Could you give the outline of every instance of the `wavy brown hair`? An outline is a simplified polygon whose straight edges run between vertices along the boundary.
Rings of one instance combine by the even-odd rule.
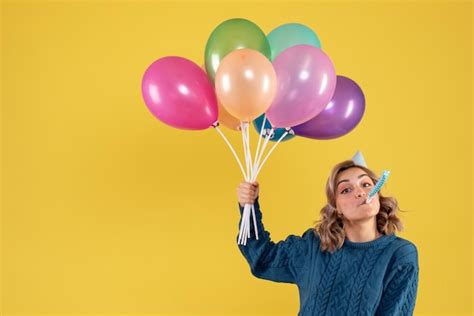
[[[379,180],[376,174],[371,170],[363,166],[357,165],[353,160],[346,160],[334,166],[327,180],[326,187],[327,204],[320,210],[320,219],[313,222],[316,224],[314,230],[316,234],[320,236],[321,244],[321,250],[326,251],[333,252],[342,247],[345,239],[345,234],[343,222],[343,215],[338,216],[336,209],[336,180],[339,173],[347,169],[355,167],[364,170],[376,185]],[[381,234],[386,235],[403,230],[403,225],[401,221],[396,215],[398,210],[404,212],[403,210],[399,209],[397,200],[393,197],[385,197],[379,190],[380,209],[376,217],[377,229]]]

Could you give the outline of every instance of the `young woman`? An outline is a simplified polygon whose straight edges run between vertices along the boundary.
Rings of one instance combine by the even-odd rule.
[[[270,234],[264,227],[258,199],[259,195],[259,183],[242,182],[237,189],[238,201],[241,214],[245,203],[254,203],[259,239],[256,241],[253,223],[251,219],[251,236],[245,245],[239,245],[240,250],[250,265],[252,274],[259,278],[277,282],[292,283],[298,285],[300,301],[299,315],[412,315],[415,307],[419,275],[417,247],[411,242],[395,235],[395,231],[400,231],[404,228],[397,215],[398,205],[395,198],[383,196],[380,191],[369,203],[365,203],[368,194],[379,179],[373,171],[348,159],[336,165],[332,170],[326,184],[327,203],[321,210],[321,218],[316,223],[315,227],[307,229],[301,236],[291,235],[275,244],[270,238]]]

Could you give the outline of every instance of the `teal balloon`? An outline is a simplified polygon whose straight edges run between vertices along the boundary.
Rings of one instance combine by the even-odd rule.
[[[271,62],[284,50],[293,46],[300,45],[304,44],[313,46],[321,49],[321,44],[319,38],[315,32],[311,29],[303,24],[295,23],[288,23],[280,26],[271,31],[267,36],[270,45],[271,53]]]
[[[273,131],[273,135],[269,137],[271,138],[268,140],[272,141],[277,142],[284,133],[286,132],[285,128],[277,128]],[[255,128],[258,134],[260,134],[265,114],[263,114],[257,118],[253,121],[253,125]],[[266,137],[267,133],[271,131],[272,127],[271,123],[270,123],[267,118],[265,121],[264,131],[262,137],[264,138]],[[294,138],[296,136],[294,135],[289,133],[279,142],[287,141]]]

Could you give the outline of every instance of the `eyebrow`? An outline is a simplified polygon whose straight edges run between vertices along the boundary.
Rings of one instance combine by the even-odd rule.
[[[349,182],[349,180],[347,179],[342,179],[344,180],[340,180],[336,185],[336,188],[338,188],[339,184],[343,182]],[[369,176],[366,174],[362,174],[358,176],[358,178],[362,178],[364,176]]]

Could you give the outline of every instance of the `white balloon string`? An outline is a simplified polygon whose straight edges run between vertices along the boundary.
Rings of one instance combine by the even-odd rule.
[[[244,219],[246,224],[245,227],[245,231],[248,232],[248,236],[250,237],[250,218],[249,220],[250,214],[250,209],[248,214],[246,211],[244,216],[243,217],[243,221]],[[260,152],[258,160],[261,158],[272,133],[273,133],[273,128],[268,135],[267,134],[263,145]],[[252,206],[252,213],[253,217],[254,227],[256,238],[258,241],[258,231],[255,213],[255,209],[253,203]],[[246,245],[246,239],[247,239],[245,234],[243,234],[242,240],[242,244]],[[252,173],[252,181],[255,181],[257,176],[256,174]],[[254,161],[256,166],[255,170],[257,170],[258,166],[258,161]]]
[[[239,228],[239,233],[238,244],[241,244],[242,240],[242,237],[245,224],[244,218],[245,210],[247,206],[247,204],[245,204],[244,207],[244,209],[242,213],[240,229]]]
[[[248,122],[246,125],[247,144],[247,150],[249,157],[249,172],[250,178],[252,178],[253,170],[252,156],[251,154],[250,139],[249,128],[250,126]]]
[[[252,177],[252,162],[251,155],[250,142],[249,127],[249,123],[246,122],[245,127],[246,143],[246,147],[248,166],[248,171],[249,179],[253,178]],[[244,245],[246,244],[247,240],[250,236],[250,212],[251,204],[248,204],[249,208],[248,206],[247,212],[245,216],[245,224],[246,222],[244,233]]]
[[[239,244],[246,244],[246,241],[248,233],[247,231],[249,230],[249,221],[248,221],[250,210],[251,205],[249,204],[245,204],[244,211],[242,215],[242,225],[241,230],[239,234],[239,240],[240,240]]]
[[[261,142],[265,125],[266,121],[266,115],[264,115],[263,123],[262,124],[259,135],[259,138],[256,151],[255,158],[253,166],[252,171],[257,170],[257,161],[261,147]],[[255,207],[253,203],[252,205],[252,212],[254,227],[255,232],[257,241],[259,239],[257,225],[255,213]],[[253,173],[251,178],[252,180],[256,180]]]
[[[250,178],[253,182],[255,180],[254,177],[254,170],[253,166],[251,150],[250,143],[250,136],[249,132],[250,128],[250,124],[246,124],[247,143],[248,149],[247,151],[249,156]],[[254,209],[254,204],[251,204],[251,206],[248,211],[248,216],[246,217],[247,227],[247,236],[249,238],[251,237],[250,233],[251,229],[250,221],[251,213],[251,209]],[[255,224],[253,229],[256,231],[256,235],[257,233],[257,228]],[[254,223],[255,221],[255,216],[253,212],[254,218]],[[246,242],[247,237],[245,241]]]
[[[246,181],[249,181],[249,177],[248,172],[249,168],[248,167],[248,159],[246,143],[245,127],[245,123],[241,121],[241,127],[242,137],[243,147],[245,159],[246,169],[245,176],[244,176]]]
[[[273,127],[267,135],[266,135],[262,150],[261,151],[258,158],[256,162],[256,169],[257,171],[254,176],[257,177],[257,174],[260,168],[260,161],[263,155],[264,151],[266,148],[272,133],[273,133]]]
[[[219,133],[226,143],[232,152],[239,166],[244,177],[246,176],[241,162],[233,147],[230,143],[226,136],[224,134],[220,129],[218,126],[214,126],[215,130]]]
[[[250,164],[248,150],[248,136],[246,131],[249,123],[241,121],[241,127],[243,147],[245,157],[246,165],[245,180],[248,181],[250,180]],[[239,232],[239,237],[238,244],[246,244],[246,240],[248,227],[248,223],[250,204],[245,204],[243,213],[242,214],[240,231]]]
[[[251,154],[250,141],[249,129],[249,125],[247,125],[247,129],[248,149],[250,165],[251,169],[250,170],[250,179],[253,181],[257,180],[256,179],[256,175],[255,177],[254,173],[256,170],[255,164],[255,160],[252,164],[252,158]],[[251,229],[250,222],[250,217],[252,214],[253,218],[255,235],[257,240],[258,240],[258,230],[256,220],[255,211],[255,207],[253,203],[251,206],[252,213],[250,215],[250,209],[249,211],[249,215],[246,219],[247,223],[247,228],[248,238],[250,238],[250,227]],[[259,137],[259,143],[258,141],[257,152],[260,145],[261,141],[261,137]],[[263,127],[265,123],[265,120],[262,126]],[[261,129],[261,133],[262,131],[264,129]],[[255,158],[257,157],[256,155]]]
[[[256,236],[256,240],[259,240],[257,225],[255,213],[255,208],[253,204],[252,207],[252,212],[254,224],[254,228]]]
[[[257,177],[259,173],[264,164],[270,155],[283,138],[288,134],[288,131],[285,131],[285,132],[273,146],[269,152],[266,156],[262,163],[257,171],[256,175]]]
[[[263,123],[261,127],[259,135],[259,139],[255,156],[254,166],[253,169],[256,170],[257,170],[257,160],[259,156],[260,148],[261,150],[260,144],[261,146],[261,141],[263,134],[264,128],[266,121],[266,115],[264,115]]]

